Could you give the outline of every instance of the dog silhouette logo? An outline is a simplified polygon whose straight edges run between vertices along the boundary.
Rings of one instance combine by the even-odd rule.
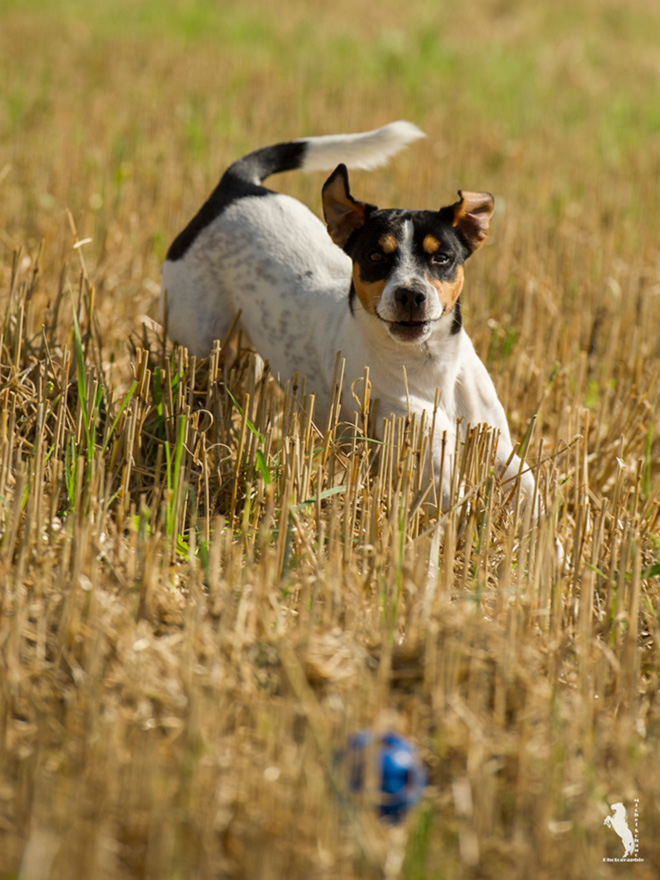
[[[623,859],[627,859],[635,855],[636,849],[636,840],[630,827],[627,820],[627,811],[622,802],[611,804],[612,815],[607,816],[604,820],[604,825],[612,829],[619,836],[624,847]]]

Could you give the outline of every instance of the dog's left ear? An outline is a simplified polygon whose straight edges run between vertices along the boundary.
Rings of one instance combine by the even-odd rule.
[[[360,228],[364,225],[368,211],[373,210],[374,206],[355,199],[350,194],[347,168],[344,164],[340,164],[327,180],[322,189],[322,199],[324,215],[329,233],[332,239],[339,247],[344,248],[353,232]]]
[[[459,191],[460,200],[451,206],[449,210],[452,214],[452,225],[460,231],[471,253],[478,249],[484,242],[487,236],[490,222],[494,208],[494,198],[489,192],[475,192]]]

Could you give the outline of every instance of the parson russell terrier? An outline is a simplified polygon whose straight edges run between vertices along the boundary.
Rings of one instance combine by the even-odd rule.
[[[495,201],[487,192],[459,192],[459,201],[438,211],[379,209],[350,195],[347,167],[373,169],[423,133],[411,123],[400,121],[366,133],[300,139],[259,149],[233,163],[198,213],[172,243],[162,270],[162,302],[169,336],[199,356],[208,355],[216,339],[224,340],[238,315],[243,336],[283,383],[297,373],[306,377],[308,390],[316,392],[315,419],[324,427],[330,405],[337,351],[345,358],[343,412],[359,408],[350,390],[368,366],[372,400],[378,399],[378,417],[426,412],[429,425],[437,399],[433,454],[435,474],[439,474],[443,448],[442,437],[446,431],[442,492],[445,503],[449,495],[451,460],[458,430],[464,435],[468,425],[487,424],[499,432],[496,460],[501,476],[514,477],[521,463],[513,453],[507,420],[492,381],[463,327],[460,304],[465,262],[485,241]],[[327,232],[320,220],[297,200],[261,186],[271,174],[292,170],[327,170],[337,165],[321,191]],[[521,473],[524,495],[531,499],[535,483],[529,470]]]

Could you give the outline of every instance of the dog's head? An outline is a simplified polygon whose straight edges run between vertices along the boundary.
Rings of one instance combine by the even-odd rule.
[[[460,201],[439,211],[383,209],[354,199],[350,193],[347,169],[342,163],[330,176],[323,187],[323,209],[330,236],[353,260],[352,308],[355,296],[367,312],[384,323],[391,337],[398,342],[420,344],[429,338],[440,319],[453,315],[451,329],[457,333],[461,325],[458,301],[463,285],[463,267],[465,260],[485,242],[494,205],[493,196],[485,192],[459,192]]]

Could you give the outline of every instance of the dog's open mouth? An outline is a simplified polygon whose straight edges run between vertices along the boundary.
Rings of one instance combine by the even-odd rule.
[[[398,340],[414,342],[428,335],[432,325],[432,321],[397,321],[395,322],[388,322],[389,330],[392,337]]]

